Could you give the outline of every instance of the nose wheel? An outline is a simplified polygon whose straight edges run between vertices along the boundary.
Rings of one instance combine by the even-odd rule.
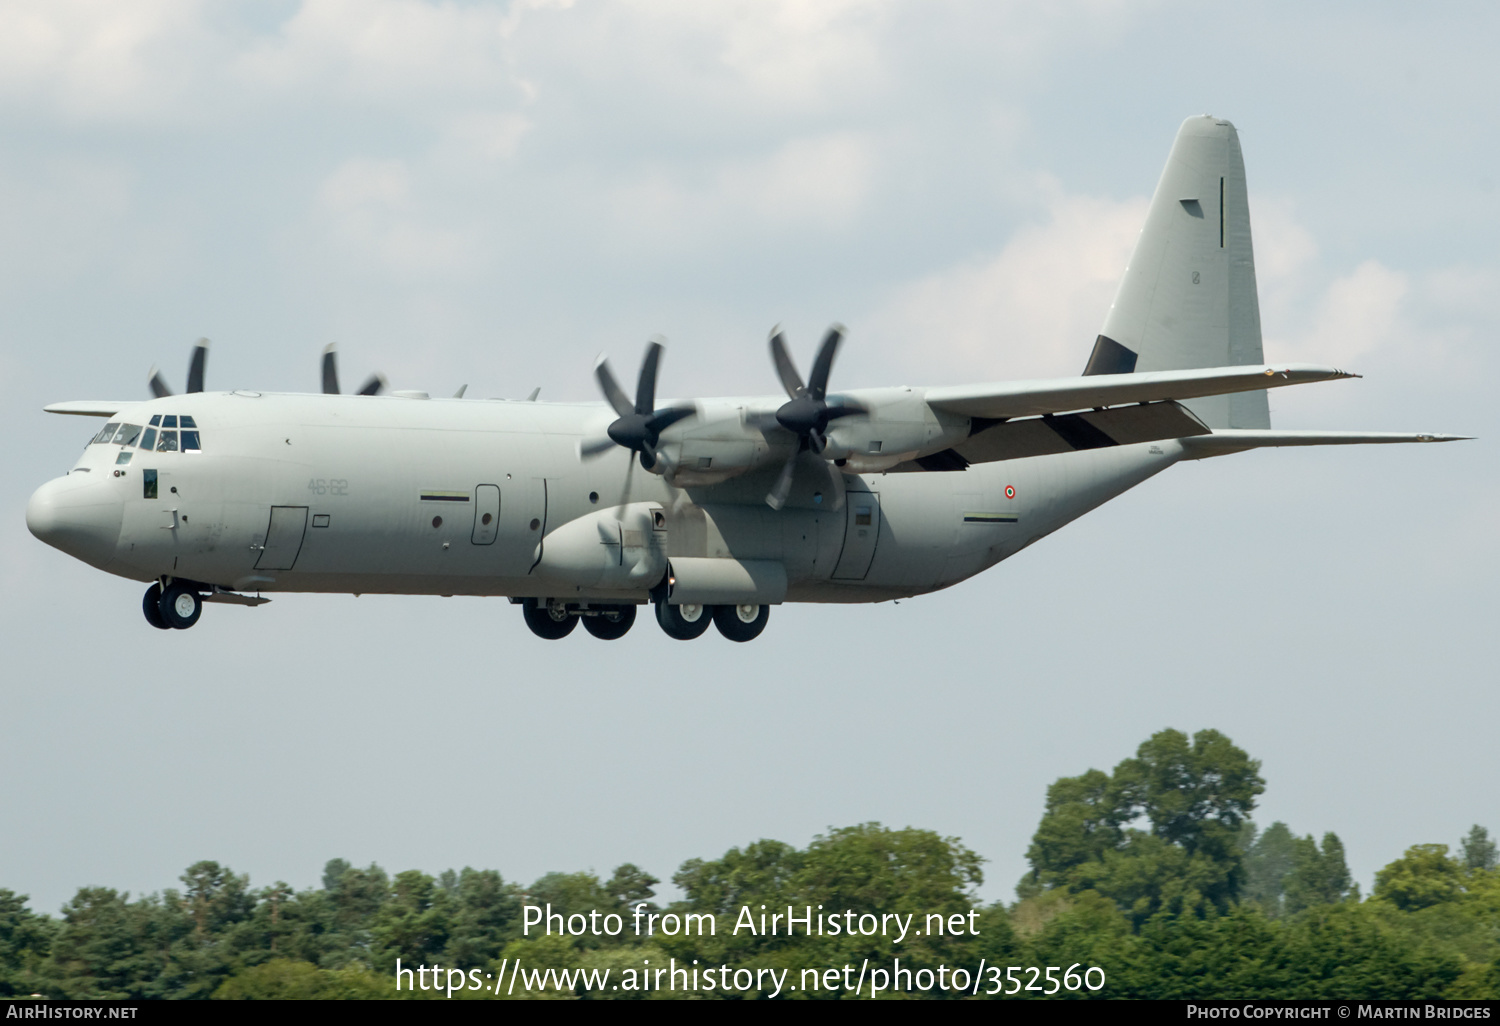
[[[202,598],[194,588],[176,582],[163,589],[159,583],[148,588],[143,597],[142,609],[147,622],[158,629],[188,629],[196,624],[202,613]]]
[[[160,603],[162,595],[162,590],[159,584],[154,583],[145,591],[142,602],[142,608],[145,619],[152,626],[158,629],[165,630],[171,629],[161,614]]]

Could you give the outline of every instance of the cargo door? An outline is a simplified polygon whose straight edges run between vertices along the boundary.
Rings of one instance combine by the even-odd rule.
[[[846,493],[845,508],[847,517],[843,550],[831,576],[833,580],[863,580],[867,574],[875,553],[880,531],[880,511],[878,493],[850,491]]]
[[[289,570],[293,567],[302,546],[307,523],[309,508],[304,506],[273,506],[265,541],[254,569],[273,570]]]

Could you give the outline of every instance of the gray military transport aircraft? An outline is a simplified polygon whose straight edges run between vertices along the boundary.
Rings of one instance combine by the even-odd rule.
[[[829,390],[841,328],[829,330],[804,381],[779,332],[769,338],[772,360],[786,395],[655,403],[661,343],[649,342],[632,399],[602,358],[594,370],[607,404],[429,398],[424,392],[385,392],[378,377],[352,396],[339,393],[333,348],[324,353],[322,395],[203,391],[206,342],[193,351],[187,394],[174,395],[154,373],[149,402],[57,402],[47,412],[107,418],[71,472],[39,487],[27,505],[27,526],[42,541],[109,573],[151,583],[142,601],[146,622],[161,629],[192,627],[206,602],[259,606],[269,592],[320,592],[509,596],[537,636],[559,640],[580,622],[598,639],[621,638],[648,601],[667,636],[689,641],[713,624],[731,641],[759,636],[772,606],[787,602],[876,602],[932,592],[975,575],[1175,463],[1270,446],[1449,441],[1449,435],[1272,430],[1266,389],[1357,376],[1315,364],[1264,364],[1244,168],[1236,130],[1227,120],[1189,117],[1177,135],[1130,263],[1081,377],[971,385]]]

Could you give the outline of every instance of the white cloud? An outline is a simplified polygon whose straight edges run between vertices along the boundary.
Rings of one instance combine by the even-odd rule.
[[[855,134],[841,133],[827,136],[789,140],[769,153],[725,160],[708,170],[690,167],[670,171],[656,167],[641,178],[609,191],[609,212],[633,248],[647,241],[663,250],[690,251],[706,244],[722,248],[725,238],[755,236],[792,229],[837,229],[855,224],[872,189],[875,161],[871,143]]]
[[[468,275],[480,255],[480,243],[472,227],[441,224],[441,217],[424,210],[413,192],[411,173],[403,161],[354,159],[339,166],[325,180],[319,192],[316,210],[317,238],[339,267],[406,283]]]
[[[183,88],[209,63],[220,46],[203,27],[201,5],[190,0],[139,0],[126,4],[77,0],[14,0],[0,6],[0,95],[24,111],[55,111],[70,119],[152,118],[169,114],[191,99],[192,90]]]
[[[1052,185],[1047,221],[1020,229],[997,255],[974,258],[902,286],[868,319],[876,336],[891,352],[905,352],[911,361],[903,370],[920,384],[1069,375],[1080,372],[1104,318],[1145,217],[1147,202],[1144,198],[1121,201],[1066,195]]]

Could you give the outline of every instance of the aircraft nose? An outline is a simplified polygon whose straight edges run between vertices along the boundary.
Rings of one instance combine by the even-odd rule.
[[[26,512],[27,527],[38,539],[66,553],[101,569],[114,558],[122,520],[123,504],[105,482],[91,482],[82,474],[74,474],[51,480],[36,490],[28,501]]]

